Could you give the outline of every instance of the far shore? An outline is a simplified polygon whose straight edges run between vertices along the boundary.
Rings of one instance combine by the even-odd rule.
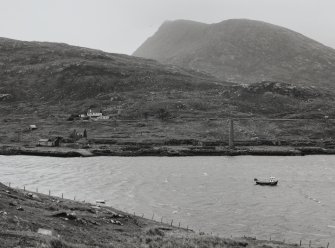
[[[203,146],[181,145],[178,146],[168,145],[161,146],[149,145],[144,146],[140,144],[122,145],[98,146],[85,149],[79,149],[64,147],[40,147],[26,146],[18,144],[0,145],[0,155],[28,155],[39,156],[62,157],[82,157],[105,156],[123,156],[127,157],[144,156],[164,156],[168,157],[187,156],[235,156],[244,155],[267,156],[294,156],[335,154],[335,149],[315,146],[263,146],[237,146],[233,148],[229,148],[228,146]]]

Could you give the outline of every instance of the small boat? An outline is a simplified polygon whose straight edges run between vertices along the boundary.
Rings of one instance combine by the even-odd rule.
[[[258,180],[256,177],[254,180],[256,184],[256,185],[267,186],[276,186],[278,182],[278,180],[274,177],[270,177],[269,179],[265,180]]]
[[[96,205],[99,206],[105,205],[106,201],[104,200],[96,200]]]

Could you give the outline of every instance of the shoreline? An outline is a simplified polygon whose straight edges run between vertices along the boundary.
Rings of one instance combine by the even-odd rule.
[[[63,147],[28,147],[21,145],[0,145],[0,155],[27,155],[34,156],[65,157],[84,157],[107,156],[137,157],[140,156],[163,156],[168,157],[191,156],[244,156],[248,155],[255,156],[294,156],[317,155],[335,155],[335,148],[326,148],[315,146],[300,146],[298,147],[290,146],[236,146],[233,150],[225,146],[191,146],[187,145],[183,146],[144,146],[140,144],[126,145],[114,145],[107,147],[95,147],[88,149],[79,149]]]

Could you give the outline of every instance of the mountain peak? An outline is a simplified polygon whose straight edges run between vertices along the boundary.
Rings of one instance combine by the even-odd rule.
[[[183,67],[206,72],[211,74],[222,80],[249,83],[266,80],[283,81],[299,85],[311,85],[335,88],[333,81],[335,74],[335,50],[325,46],[301,34],[283,27],[260,21],[245,19],[230,19],[218,23],[210,24],[184,20],[168,21],[163,23],[159,30],[134,52],[135,56],[155,59],[162,63],[174,64]]]

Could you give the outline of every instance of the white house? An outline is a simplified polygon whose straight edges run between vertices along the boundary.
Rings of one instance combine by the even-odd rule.
[[[35,125],[29,125],[29,130],[36,130],[37,128],[37,126]]]
[[[102,111],[93,110],[89,109],[87,113],[87,116],[91,118],[97,118],[102,116],[104,115],[100,112]]]

